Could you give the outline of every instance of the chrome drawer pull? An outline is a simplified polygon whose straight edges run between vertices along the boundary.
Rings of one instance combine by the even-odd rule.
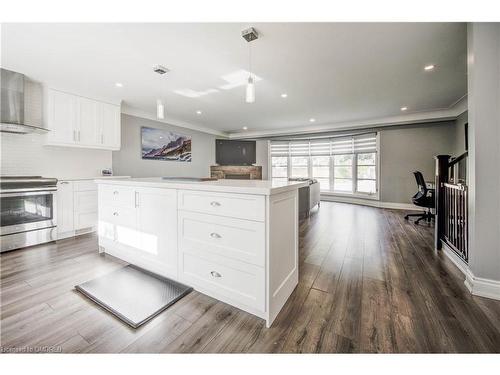
[[[113,215],[114,216],[119,216],[118,212],[114,212]]]
[[[220,203],[216,201],[212,201],[210,204],[212,205],[210,206],[217,207],[222,205]]]
[[[219,278],[223,276],[219,273],[215,271],[211,271],[211,276],[217,278]]]
[[[222,236],[217,233],[214,232],[209,235],[213,238],[222,238],[220,237]]]

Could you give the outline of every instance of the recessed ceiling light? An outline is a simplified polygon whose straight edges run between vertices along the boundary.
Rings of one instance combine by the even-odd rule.
[[[315,118],[311,118],[308,120],[312,123],[316,121],[316,119]]]
[[[242,130],[243,129],[244,130],[248,130],[248,127],[247,126],[243,126]]]
[[[282,93],[281,96],[283,98],[287,98],[288,95],[286,93]]]
[[[399,108],[402,110],[400,111],[406,111],[408,108],[406,106],[404,107]]]
[[[434,64],[428,64],[430,65],[426,65],[424,68],[424,70],[429,71],[430,71],[434,70],[435,66]]]
[[[119,82],[117,82],[116,81],[115,86],[120,88],[123,87],[123,84]]]
[[[201,116],[202,112],[201,110],[197,110],[196,112],[199,116],[200,114]]]

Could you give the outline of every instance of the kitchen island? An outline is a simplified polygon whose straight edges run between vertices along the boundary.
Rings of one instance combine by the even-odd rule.
[[[306,182],[274,182],[267,180],[227,180],[203,181],[157,177],[120,180],[97,179],[98,191],[99,250],[150,271],[191,286],[198,291],[265,319],[269,328],[298,282],[298,190]]]

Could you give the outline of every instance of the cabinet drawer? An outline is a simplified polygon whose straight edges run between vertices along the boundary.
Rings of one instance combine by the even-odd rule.
[[[114,185],[99,185],[99,205],[107,205],[114,206],[131,207],[129,208],[135,207],[135,192],[133,188]]]
[[[90,180],[86,181],[77,181],[73,182],[74,186],[74,191],[97,191],[97,185],[94,181]]]
[[[99,221],[112,224],[126,228],[135,229],[136,225],[136,212],[134,208],[130,208],[118,206],[109,206],[101,206],[99,210]]]
[[[214,193],[194,191],[179,191],[179,208],[185,210],[237,218],[260,221],[264,221],[265,217],[265,201],[264,196],[239,194]]]
[[[222,256],[228,257],[261,266],[265,266],[265,226],[263,222],[252,221],[184,211],[179,211],[179,245],[182,250],[202,254],[208,252],[212,252]]]
[[[265,277],[264,268],[240,262],[223,260],[215,256],[207,257],[199,256],[189,253],[183,252],[182,266],[183,278],[188,285],[192,285],[201,291],[228,302],[236,305],[240,304],[254,308],[263,311],[265,310]]]

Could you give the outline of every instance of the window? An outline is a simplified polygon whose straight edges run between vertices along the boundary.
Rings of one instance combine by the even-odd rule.
[[[353,154],[344,154],[342,155],[333,155],[333,191],[338,192],[344,192],[353,193],[353,175],[352,170],[353,162]]]
[[[318,180],[322,192],[359,195],[373,195],[377,193],[377,180],[378,176],[377,159],[377,144],[378,140],[376,133],[343,137],[308,140],[271,141],[271,178],[283,180],[292,177],[311,177]]]
[[[312,177],[318,180],[320,184],[321,189],[326,190],[330,190],[330,156],[311,156],[312,168]]]
[[[308,169],[309,157],[305,156],[294,156],[290,158],[291,162],[291,177],[298,177],[307,178],[308,176]]]
[[[279,157],[272,157],[272,169],[271,174],[272,172],[273,179],[282,179],[286,180],[288,172],[287,173],[288,167],[288,159],[287,157],[283,157],[277,156]]]
[[[374,194],[376,191],[376,153],[364,153],[362,154],[357,154],[357,184],[356,191],[362,193]]]

